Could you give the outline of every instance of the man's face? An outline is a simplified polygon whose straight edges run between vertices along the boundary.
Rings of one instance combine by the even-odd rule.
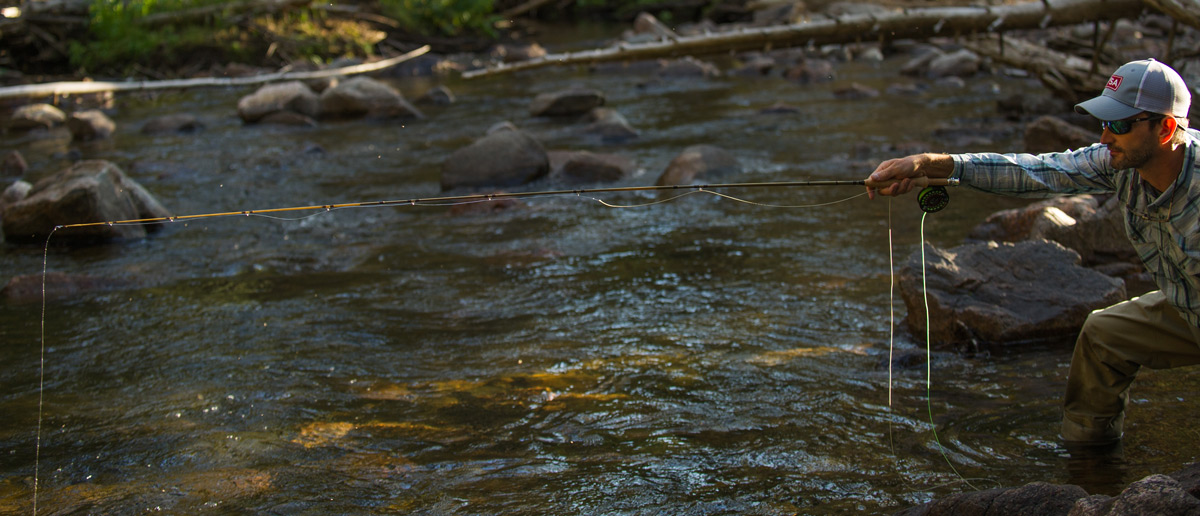
[[[1128,120],[1144,119],[1133,123],[1128,133],[1122,134],[1116,134],[1108,128],[1104,128],[1100,141],[1108,147],[1111,158],[1111,165],[1117,169],[1140,168],[1150,160],[1157,145],[1156,136],[1156,130],[1161,119],[1144,120],[1148,114],[1142,114]]]

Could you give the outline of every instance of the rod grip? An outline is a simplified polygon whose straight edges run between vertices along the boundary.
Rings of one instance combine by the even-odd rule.
[[[923,176],[912,178],[915,187],[922,188],[929,186],[956,186],[958,182],[949,178],[932,178]],[[874,181],[868,178],[864,182],[865,186],[873,188],[885,188],[900,181],[892,179],[881,181]]]

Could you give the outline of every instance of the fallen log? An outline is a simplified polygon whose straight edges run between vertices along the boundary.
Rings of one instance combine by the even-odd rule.
[[[906,9],[880,14],[852,14],[794,24],[755,28],[744,28],[728,32],[669,38],[643,43],[622,43],[612,47],[549,55],[529,60],[499,64],[463,73],[464,79],[556,65],[587,64],[606,61],[639,60],[675,56],[705,54],[802,45],[818,45],[857,42],[870,39],[887,40],[998,32],[1006,30],[1045,28],[1050,26],[1069,25],[1090,21],[1137,17],[1145,7],[1141,0],[1046,0],[1012,5]],[[1158,0],[1191,2],[1197,0]]]
[[[214,77],[157,81],[73,81],[23,85],[0,88],[0,99],[11,98],[49,96],[106,92],[139,91],[146,90],[220,86],[241,86],[289,80],[302,80],[373,72],[394,66],[424,54],[431,49],[426,45],[399,56],[370,63],[331,69],[301,72],[282,72],[245,77],[225,78]]]
[[[1097,72],[1092,61],[1050,49],[1044,46],[1013,37],[983,36],[964,42],[965,47],[979,55],[988,57],[1003,65],[1024,70],[1040,80],[1055,96],[1076,103],[1095,96],[1102,86],[1108,74],[1107,70]]]
[[[1200,0],[1144,0],[1147,4],[1181,22],[1196,28],[1200,29]]]

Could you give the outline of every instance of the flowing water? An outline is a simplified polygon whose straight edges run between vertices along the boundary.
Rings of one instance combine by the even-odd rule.
[[[337,210],[298,220],[234,217],[176,222],[146,240],[79,249],[49,248],[48,270],[103,279],[109,287],[50,302],[45,311],[44,394],[40,387],[40,302],[7,302],[0,313],[0,513],[32,512],[39,399],[44,399],[37,508],[44,513],[122,513],[701,514],[886,513],[959,491],[1040,481],[1077,483],[1106,494],[1149,473],[1172,471],[1191,459],[1196,439],[1195,379],[1182,372],[1149,372],[1136,384],[1125,461],[1115,468],[1078,470],[1057,445],[1058,406],[1071,343],[974,357],[933,350],[931,400],[927,403],[925,362],[889,373],[889,216],[898,263],[917,249],[921,218],[913,197],[870,202],[864,197],[818,208],[771,208],[700,194],[653,206],[613,209],[581,196],[537,198],[500,212],[460,214],[442,206]],[[1020,133],[994,114],[999,96],[1040,90],[1029,80],[999,76],[970,79],[965,88],[932,85],[923,95],[838,101],[831,90],[855,81],[881,90],[897,80],[898,60],[843,65],[835,82],[802,86],[778,78],[652,79],[636,74],[592,74],[574,67],[474,80],[445,79],[459,101],[427,110],[426,120],[328,122],[317,128],[245,126],[236,118],[236,101],[253,89],[213,89],[120,96],[112,116],[120,128],[111,143],[72,145],[62,133],[7,136],[0,150],[21,149],[32,181],[83,157],[113,160],[176,214],[436,196],[442,161],[504,119],[536,135],[548,148],[620,153],[636,159],[641,172],[615,186],[652,185],[669,160],[690,144],[711,143],[733,151],[746,171],[721,181],[859,179],[909,141],[946,151],[1020,149]],[[574,84],[600,89],[642,136],[615,146],[580,137],[568,122],[529,118],[530,98]],[[926,239],[955,246],[986,214],[1021,203],[956,189],[948,209],[925,219]],[[727,191],[762,204],[803,205],[849,198],[857,187]],[[197,113],[208,127],[194,135],[144,136],[137,129],[153,115]],[[42,247],[5,245],[0,278],[42,272]],[[961,148],[947,127],[993,127],[989,149]],[[899,321],[908,311],[896,300],[897,351],[924,357],[924,343]],[[434,81],[409,78],[392,83],[413,99]],[[650,203],[653,194],[597,195],[617,204]],[[797,114],[758,114],[778,100],[800,107]]]

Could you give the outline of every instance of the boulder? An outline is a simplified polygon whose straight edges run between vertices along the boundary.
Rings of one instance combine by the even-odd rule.
[[[100,110],[93,109],[72,113],[66,124],[75,141],[86,141],[109,138],[115,130],[115,123]]]
[[[366,116],[381,118],[396,118],[407,117],[424,118],[423,113],[405,99],[399,91],[387,84],[368,77],[358,76],[342,82],[322,92],[319,97],[321,118],[354,118]]]
[[[53,105],[40,103],[25,105],[17,108],[11,116],[9,126],[10,130],[25,131],[35,129],[48,129],[59,126],[65,123],[66,119],[65,113]]]
[[[1089,313],[1127,299],[1124,282],[1079,265],[1079,254],[1055,242],[1041,240],[1012,243],[991,242],[968,244],[949,249],[941,249],[926,243],[926,268],[931,342],[942,347],[967,343],[1000,344],[1032,341],[1051,342],[1073,339]],[[923,287],[921,253],[916,251],[903,265],[898,273],[901,294],[908,311],[907,324],[914,335],[926,335],[925,299]]]
[[[968,238],[973,240],[1010,242],[1045,239],[1057,242],[1079,254],[1084,264],[1092,265],[1117,261],[1138,261],[1137,253],[1127,239],[1123,221],[1123,210],[1120,202],[1114,195],[1101,203],[1101,198],[1090,195],[1077,195],[1049,199],[1033,203],[1026,207],[1000,211],[991,215],[969,233]]]
[[[204,125],[193,114],[186,113],[159,116],[151,119],[142,125],[141,132],[146,134],[183,133],[192,132],[203,129]]]
[[[627,157],[615,154],[595,153],[585,151],[571,152],[555,151],[549,153],[552,173],[571,183],[613,182],[628,177],[635,169],[635,164],[633,160]]]
[[[657,69],[654,74],[660,78],[674,79],[685,78],[696,78],[719,77],[721,74],[719,69],[714,64],[704,61],[699,60],[691,56],[687,56],[679,59],[669,60],[659,60]]]
[[[2,223],[6,241],[23,243],[44,241],[56,226],[74,224],[165,217],[170,215],[154,197],[139,184],[125,175],[122,170],[112,163],[102,160],[86,160],[35,183],[25,198],[9,206],[4,210]],[[143,224],[115,225],[104,224],[69,229],[56,233],[55,240],[59,242],[88,243],[118,239],[142,238],[160,226]]]
[[[318,95],[302,82],[298,81],[291,81],[281,83],[264,85],[254,93],[239,100],[238,105],[238,115],[245,123],[256,123],[268,115],[281,111],[293,112],[310,118],[317,117],[320,105]]]
[[[673,39],[677,37],[676,33],[661,22],[656,17],[649,13],[643,11],[638,14],[634,21],[633,30],[634,34],[643,35],[649,35],[656,38],[664,38]]]
[[[604,94],[596,90],[579,87],[575,87],[566,90],[544,93],[537,95],[530,104],[530,116],[539,117],[578,116],[587,113],[593,109],[604,105],[606,101]]]
[[[453,104],[456,100],[455,96],[449,88],[443,85],[439,85],[427,91],[417,99],[417,103],[422,104],[445,105]]]
[[[969,77],[974,75],[979,71],[981,63],[979,56],[969,50],[963,49],[952,53],[940,55],[930,61],[928,67],[926,75],[931,78],[954,77]]]
[[[823,59],[805,59],[800,62],[786,71],[783,76],[790,80],[805,84],[809,83],[828,82],[834,80],[836,76],[833,63],[831,61]]]
[[[1140,516],[1145,515],[1168,516],[1200,516],[1200,501],[1175,479],[1166,475],[1151,475],[1129,485],[1117,496],[1094,495],[1078,500],[1067,516]]]
[[[1012,515],[1036,515],[1041,516],[1064,515],[1071,511],[1076,501],[1086,497],[1087,493],[1083,488],[1073,485],[1058,485],[1041,482],[1034,482],[1018,488],[997,488],[959,493],[919,506],[895,513],[898,516],[989,516]]]
[[[741,166],[737,159],[729,152],[717,146],[702,144],[688,147],[671,161],[664,172],[659,178],[655,185],[684,185],[693,184],[696,180],[709,178],[741,172]]]
[[[597,107],[588,112],[581,120],[587,124],[580,129],[581,134],[598,137],[605,142],[617,142],[629,140],[638,137],[638,133],[619,112],[610,108],[603,108]]]
[[[508,187],[522,185],[544,176],[549,172],[549,161],[546,151],[540,142],[523,131],[512,129],[495,131],[465,147],[457,150],[444,162],[441,177],[441,188],[447,190],[462,187]]]
[[[1074,149],[1086,148],[1099,141],[1099,134],[1094,131],[1089,131],[1057,117],[1046,115],[1038,118],[1026,125],[1024,135],[1025,152],[1036,154]]]

